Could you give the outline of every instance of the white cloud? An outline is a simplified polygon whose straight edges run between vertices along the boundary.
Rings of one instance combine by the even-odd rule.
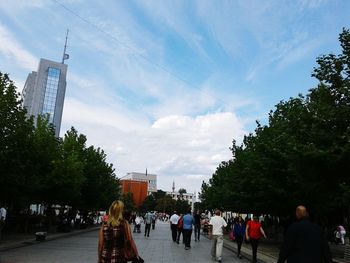
[[[21,44],[4,25],[0,24],[0,53],[4,56],[7,61],[14,61],[18,66],[31,71],[37,68],[38,59],[29,52],[24,48],[23,48]]]
[[[301,43],[296,46],[292,47],[288,50],[286,50],[286,54],[283,57],[278,64],[277,69],[282,69],[298,61],[303,59],[319,47],[322,43],[322,41],[318,39],[316,40],[312,40]]]
[[[88,143],[104,149],[108,155],[108,160],[114,164],[118,176],[123,176],[127,172],[142,172],[147,168],[150,173],[158,174],[158,188],[165,190],[170,190],[171,186],[170,182],[175,178],[176,184],[191,191],[199,191],[202,181],[208,179],[221,161],[230,159],[231,155],[229,150],[233,137],[239,141],[243,138],[244,131],[241,122],[233,113],[227,112],[210,114],[194,117],[182,115],[167,116],[156,120],[153,124],[141,119],[132,120],[122,112],[113,112],[109,109],[101,107],[91,107],[68,98],[65,105],[65,112],[63,118],[63,130],[68,128],[72,122],[79,132],[87,135]]]
[[[300,60],[317,45],[317,41],[310,41],[310,34],[299,25],[300,14],[284,2],[276,1],[263,2],[257,1],[208,1],[187,2],[183,1],[153,3],[149,1],[132,2],[132,7],[142,14],[131,12],[131,6],[122,1],[96,2],[92,8],[87,2],[71,0],[63,1],[67,6],[105,31],[109,36],[100,32],[59,6],[54,2],[23,0],[0,6],[0,10],[15,27],[21,29],[16,36],[0,23],[0,56],[29,71],[36,70],[37,60],[23,45],[49,29],[57,32],[56,24],[70,25],[69,52],[71,56],[69,62],[67,93],[63,114],[62,133],[72,126],[87,135],[88,143],[101,147],[107,152],[108,160],[114,163],[119,177],[130,171],[144,172],[147,167],[149,172],[159,174],[158,187],[170,191],[172,180],[176,180],[176,188],[184,187],[190,191],[199,190],[201,181],[209,178],[220,162],[231,157],[230,147],[233,139],[240,141],[244,133],[244,126],[250,121],[254,121],[256,117],[241,119],[236,117],[242,108],[254,111],[260,106],[253,86],[238,86],[243,83],[259,80],[259,74],[265,70],[271,71],[271,65],[283,68]],[[182,70],[177,71],[178,64],[171,62],[191,63],[190,58],[181,56],[182,49],[172,45],[168,42],[186,46],[183,50],[203,64],[193,69],[193,80],[181,82]],[[53,49],[52,40],[58,37],[52,36],[39,44],[35,42],[35,53],[40,54]],[[38,31],[31,32],[31,10],[47,23],[38,26]],[[308,6],[317,7],[322,1],[314,0]],[[19,38],[24,31],[27,35],[20,43]]]

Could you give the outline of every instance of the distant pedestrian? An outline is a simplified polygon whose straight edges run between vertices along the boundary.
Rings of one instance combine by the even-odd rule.
[[[103,222],[99,233],[98,254],[98,263],[126,263],[127,261],[123,250],[126,243],[130,243],[131,248],[135,255],[135,259],[139,258],[138,252],[134,241],[132,238],[130,226],[127,220],[124,220],[123,215],[124,205],[122,201],[114,201],[109,209],[109,215],[108,220]]]
[[[81,224],[81,215],[79,209],[76,213],[75,218],[75,227],[79,229]]]
[[[183,221],[183,236],[185,244],[185,249],[187,250],[191,248],[191,241],[192,229],[195,222],[190,210],[189,210],[185,216],[184,214]]]
[[[253,220],[248,221],[246,227],[246,238],[249,242],[250,241],[252,249],[252,255],[253,259],[252,261],[253,263],[257,263],[257,250],[260,238],[263,236],[266,238],[266,236],[261,224],[257,215],[253,215]]]
[[[1,238],[3,229],[5,226],[7,214],[7,211],[5,207],[3,206],[1,206],[0,211],[0,240]]]
[[[157,217],[155,213],[153,211],[152,218],[152,230],[156,229],[155,228],[156,220]]]
[[[143,220],[142,217],[137,214],[135,218],[135,227],[133,232],[141,233],[141,224]]]
[[[325,235],[321,228],[317,225],[309,221],[308,216],[308,212],[304,206],[298,206],[296,209],[296,217],[298,222],[292,224],[288,229],[285,236],[284,241],[280,250],[279,256],[278,263],[283,263],[286,261],[289,263],[331,263],[332,261],[327,240]]]
[[[145,216],[145,231],[144,236],[148,235],[146,236],[149,237],[149,235],[151,227],[152,220],[152,216],[151,212],[147,212]]]
[[[225,220],[221,217],[221,211],[217,209],[214,216],[210,218],[209,224],[210,228],[209,235],[209,239],[212,239],[212,246],[211,250],[212,260],[216,260],[220,263],[222,262],[222,251],[224,239],[223,238],[223,228],[227,226],[227,224]]]
[[[201,223],[201,217],[199,209],[194,216],[195,223],[194,225],[194,229],[195,241],[200,241],[200,237]]]
[[[109,217],[107,212],[104,216],[103,214],[102,221],[103,222],[107,222]]]
[[[232,230],[234,234],[235,240],[237,244],[237,255],[240,259],[242,258],[241,251],[241,247],[244,239],[245,233],[245,228],[246,228],[244,224],[241,216],[240,215],[237,219],[237,221],[233,224],[233,228]]]
[[[172,216],[171,216],[169,220],[170,222],[171,230],[172,234],[172,238],[173,242],[177,242],[177,226],[179,218],[179,216],[178,216],[176,211],[175,210]]]
[[[341,225],[340,224],[337,228],[337,230],[339,233],[339,237],[342,245],[346,244],[345,243],[345,238],[346,232],[345,228]]]
[[[181,214],[180,213],[178,222],[177,227],[177,237],[176,241],[178,245],[180,242],[180,238],[182,233],[183,238],[181,239],[183,240],[182,243],[186,243],[184,242],[183,229],[183,215]]]

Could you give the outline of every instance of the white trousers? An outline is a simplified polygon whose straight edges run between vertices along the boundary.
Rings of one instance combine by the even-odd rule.
[[[214,256],[216,260],[221,260],[222,258],[222,253],[224,238],[223,240],[223,235],[213,235],[212,238],[212,243],[211,254],[213,258]]]

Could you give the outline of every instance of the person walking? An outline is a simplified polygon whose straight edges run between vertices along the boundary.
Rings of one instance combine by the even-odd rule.
[[[253,215],[253,220],[248,221],[247,225],[246,226],[246,240],[249,241],[250,241],[252,249],[252,255],[253,259],[252,261],[253,263],[257,263],[257,250],[260,238],[263,236],[266,238],[266,236],[261,224],[257,215]]]
[[[296,209],[296,214],[297,222],[291,224],[287,231],[282,245],[279,254],[278,263],[283,263],[286,261],[289,263],[331,263],[332,261],[330,252],[327,240],[325,235],[322,229],[317,225],[309,221],[308,214],[307,210],[305,206],[300,205]]]
[[[177,226],[179,218],[179,217],[176,212],[175,210],[172,216],[171,216],[169,220],[170,222],[171,230],[172,234],[172,238],[173,242],[177,242]]]
[[[337,229],[339,232],[340,240],[342,245],[346,244],[345,243],[345,239],[346,231],[344,227],[345,226],[339,225],[337,228]]]
[[[184,242],[183,227],[183,215],[181,214],[180,213],[179,218],[177,226],[177,243],[178,245],[180,241],[181,233],[183,236],[183,242],[181,243],[186,243]]]
[[[75,218],[75,224],[74,222],[75,228],[80,229],[81,221],[81,215],[79,209],[76,213]]]
[[[185,216],[184,214],[183,221],[183,236],[185,244],[185,249],[187,250],[191,248],[191,244],[192,226],[193,226],[195,222],[190,210],[189,210]]]
[[[152,214],[149,212],[147,212],[145,216],[145,231],[144,236],[148,235],[146,236],[149,237],[150,230],[151,228],[152,218]]]
[[[241,216],[240,215],[237,219],[237,220],[233,225],[233,231],[236,243],[237,243],[237,255],[240,259],[242,258],[241,251],[241,247],[244,239],[245,233],[245,226],[244,224]]]
[[[142,220],[143,220],[141,216],[137,214],[135,220],[135,227],[133,232],[135,233],[138,232],[136,233],[141,233],[141,226]]]
[[[0,211],[0,240],[2,236],[2,232],[5,226],[6,219],[7,215],[7,211],[5,207],[3,206],[1,206]]]
[[[126,256],[124,252],[124,247],[128,240],[136,260],[142,261],[138,254],[137,248],[133,239],[132,239],[130,226],[128,222],[123,218],[124,202],[117,200],[112,203],[109,209],[109,214],[108,220],[103,222],[101,228],[99,232],[98,251],[98,263],[126,263],[127,261]]]
[[[215,216],[211,217],[210,221],[209,222],[210,229],[209,233],[209,237],[212,241],[211,255],[213,260],[217,260],[220,263],[222,262],[222,251],[224,239],[223,238],[223,228],[227,226],[227,224],[225,220],[221,217],[221,211],[217,209],[215,212]]]
[[[152,217],[152,230],[156,229],[155,228],[156,221],[157,217],[155,212],[153,212]]]
[[[200,212],[198,209],[196,213],[194,216],[195,223],[194,225],[194,229],[195,241],[200,241],[200,237],[201,223],[201,217]]]

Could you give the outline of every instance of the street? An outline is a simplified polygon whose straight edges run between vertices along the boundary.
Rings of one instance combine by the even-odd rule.
[[[70,262],[74,263],[83,262],[97,262],[97,252],[98,232],[94,231],[79,235],[58,239],[7,251],[2,252],[0,256],[0,263],[51,263]],[[157,263],[169,262],[174,263],[178,262],[183,263],[190,262],[213,263],[210,254],[210,240],[202,236],[200,242],[194,242],[194,238],[192,235],[191,250],[185,250],[182,244],[172,243],[169,223],[157,222],[155,229],[150,231],[150,237],[144,237],[143,233],[133,233],[134,238],[138,248],[139,253],[146,263],[152,262]],[[247,263],[248,261],[244,259],[239,260],[232,252],[224,248],[223,251],[223,262],[231,262],[236,263],[240,262]],[[142,226],[142,231],[145,229]]]

